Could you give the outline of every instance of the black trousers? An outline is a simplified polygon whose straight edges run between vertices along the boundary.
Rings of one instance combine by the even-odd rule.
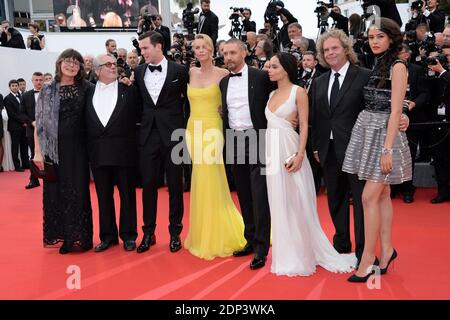
[[[162,162],[165,166],[167,178],[167,183],[169,191],[169,232],[171,236],[179,235],[182,230],[182,220],[184,208],[183,201],[183,172],[181,164],[174,164],[171,158],[172,147],[167,146],[162,142],[159,131],[154,127],[145,145],[140,151],[140,165],[142,177],[143,191],[142,195],[143,199],[143,218],[144,224],[143,228],[144,234],[154,234],[156,226],[159,175],[160,173],[160,165]]]
[[[30,159],[30,163],[34,157],[35,153],[34,138],[35,137],[27,137],[27,140],[30,151],[31,156]],[[39,183],[38,177],[37,179],[32,173],[30,169],[30,176],[29,178],[30,182],[37,184]]]
[[[28,168],[29,166],[28,144],[27,139],[25,133],[25,128],[22,129],[10,131],[11,139],[11,150],[12,158],[14,165],[15,169],[24,168]],[[20,154],[21,162],[19,159],[19,148],[20,150]]]
[[[438,186],[438,195],[445,197],[450,197],[450,131],[449,133],[450,128],[446,127],[437,128],[433,131],[434,133],[434,139],[437,143],[432,149],[432,154],[434,162],[435,172],[436,181]]]
[[[137,218],[136,207],[135,176],[135,168],[131,167],[107,166],[101,166],[92,169],[96,190],[99,208],[100,236],[100,241],[116,241],[119,235],[123,241],[132,240],[136,240],[137,236]],[[120,201],[120,213],[119,234],[117,229],[114,200],[114,187],[116,184],[119,191]]]
[[[249,142],[247,138],[245,141],[245,150],[237,150],[238,144],[235,142],[234,161],[232,168],[234,177],[234,181],[239,201],[245,226],[244,235],[247,243],[252,245],[255,253],[261,256],[267,256],[270,244],[270,227],[271,229],[270,211],[267,194],[266,176],[262,173],[265,166],[258,161],[258,163],[250,163],[249,154]],[[239,164],[238,160],[243,151],[245,160],[245,164]]]
[[[349,200],[351,194],[353,201],[354,229],[356,246],[355,250],[357,258],[360,259],[362,255],[364,247],[364,222],[362,200],[362,194],[365,182],[361,180],[355,175],[346,173],[342,171],[342,163],[338,162],[333,142],[334,141],[330,140],[328,154],[326,159],[321,159],[321,163],[323,170],[327,191],[328,204],[330,213],[336,231],[333,240],[333,244],[336,250],[341,253],[350,252],[352,247],[350,236],[350,204]]]

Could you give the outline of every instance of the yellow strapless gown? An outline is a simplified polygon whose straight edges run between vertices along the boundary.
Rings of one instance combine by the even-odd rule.
[[[208,260],[218,257],[224,257],[232,255],[233,251],[242,248],[245,244],[243,220],[231,197],[223,162],[223,146],[224,142],[222,120],[218,112],[218,108],[221,104],[221,94],[219,86],[215,84],[205,88],[198,88],[188,87],[188,96],[190,103],[191,112],[187,127],[186,138],[188,148],[192,161],[192,170],[190,204],[190,220],[188,233],[184,245],[193,255]]]

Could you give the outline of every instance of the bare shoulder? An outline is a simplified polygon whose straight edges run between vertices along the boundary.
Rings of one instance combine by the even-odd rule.
[[[215,67],[215,71],[219,78],[221,79],[229,74],[229,71],[226,69],[221,68],[217,67]]]
[[[297,98],[301,98],[305,96],[307,96],[307,92],[306,91],[303,87],[299,86],[297,86],[296,95]]]

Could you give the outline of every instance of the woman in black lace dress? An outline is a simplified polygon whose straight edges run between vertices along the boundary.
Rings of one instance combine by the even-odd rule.
[[[391,238],[391,232],[393,211],[390,196],[390,184],[398,184],[412,179],[412,168],[410,152],[406,134],[398,130],[407,86],[407,66],[397,58],[402,47],[402,39],[399,26],[391,19],[383,18],[375,20],[375,24],[370,27],[368,32],[369,44],[376,57],[376,65],[368,83],[364,88],[365,108],[359,115],[353,129],[343,165],[343,171],[353,174],[357,174],[360,180],[367,180],[362,194],[364,211],[365,245],[358,272],[347,280],[354,282],[365,282],[373,272],[372,265],[379,265],[382,275],[386,272],[390,262],[398,256],[392,245]],[[375,252],[378,239],[381,243],[381,251],[380,262],[376,257]]]
[[[67,49],[59,57],[56,63],[56,73],[55,80],[43,88],[37,102],[36,111],[35,155],[34,162],[43,169],[43,159],[54,163],[57,173],[57,182],[44,181],[43,194],[44,216],[44,245],[52,245],[60,242],[64,242],[59,251],[62,255],[70,252],[77,248],[88,250],[92,248],[93,235],[92,216],[89,188],[89,173],[84,122],[85,101],[87,92],[91,84],[84,80],[83,58],[78,52],[72,49]]]

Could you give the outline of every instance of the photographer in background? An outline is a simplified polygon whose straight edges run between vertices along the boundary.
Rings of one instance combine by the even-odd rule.
[[[446,122],[450,122],[450,73],[449,69],[450,61],[450,44],[445,44],[442,49],[442,53],[435,57],[430,57],[430,61],[427,61],[429,69],[435,73],[436,77],[433,82],[431,96],[431,121]],[[435,173],[438,189],[438,195],[430,201],[434,204],[450,201],[450,136],[449,132],[450,128],[447,126],[439,126],[434,128],[432,134],[434,145],[432,149],[432,153],[434,161]],[[432,58],[435,62],[430,62]]]
[[[257,59],[258,67],[259,69],[263,69],[266,62],[270,60],[273,55],[273,45],[271,41],[267,39],[263,39],[258,42],[256,47],[255,50],[255,55]]]
[[[201,33],[210,36],[213,42],[214,47],[216,46],[216,42],[218,37],[218,30],[219,20],[217,16],[210,9],[210,0],[201,0],[201,9],[202,11],[199,16],[198,28],[197,29],[197,34]]]
[[[252,13],[251,9],[247,8],[244,8],[243,12],[241,13],[242,19],[243,17],[242,23],[243,27],[242,28],[242,36],[246,36],[247,32],[253,31],[251,32],[256,32],[256,22],[250,20]]]
[[[170,50],[171,42],[170,29],[162,24],[162,16],[159,14],[149,15],[145,13],[140,21],[139,20],[137,34],[140,35],[145,32],[150,31],[155,31],[159,33],[163,36],[164,40],[164,45],[163,52],[167,59],[168,50]]]
[[[293,44],[292,41],[294,40],[292,39],[303,38],[302,33],[302,29],[301,25],[297,22],[294,23],[291,23],[288,27],[288,35],[290,42],[285,46],[283,45],[284,48],[291,48]],[[316,46],[314,40],[306,38],[305,38],[308,42],[307,52],[308,51],[316,52]]]
[[[409,109],[405,112],[409,119],[410,124],[406,132],[406,133],[411,154],[413,174],[414,178],[414,170],[417,151],[419,144],[422,153],[422,146],[428,143],[424,140],[427,127],[411,125],[415,123],[422,123],[427,121],[425,114],[425,110],[428,106],[429,94],[429,85],[425,77],[425,68],[409,62],[411,58],[411,51],[407,44],[403,43],[402,49],[397,57],[408,64],[408,87],[405,100],[405,105]],[[414,200],[415,188],[413,184],[413,180],[407,181],[399,185],[391,185],[391,198],[395,197],[397,193],[401,193],[403,196],[403,201],[406,203],[412,203]]]
[[[395,0],[363,0],[363,10],[366,15],[372,11],[366,9],[370,6],[378,6],[380,10],[380,16],[394,20],[399,26],[400,27],[402,26],[402,22]]]
[[[22,36],[20,32],[14,28],[9,26],[9,22],[5,20],[6,21],[2,21],[2,23],[0,27],[0,38],[1,46],[5,47],[25,49],[25,44]]]
[[[334,20],[333,27],[344,31],[346,35],[349,35],[349,19],[346,17],[342,15],[341,10],[337,5],[330,9],[329,16]]]
[[[421,8],[423,16],[425,16],[431,32],[441,32],[444,30],[445,22],[445,11],[439,8],[439,0],[428,0],[425,5]]]
[[[282,48],[286,48],[290,46],[291,42],[291,39],[288,31],[289,27],[292,23],[297,23],[298,21],[288,10],[278,5],[276,7],[277,13],[280,17],[283,23],[283,25],[279,32],[278,39],[279,40],[279,44],[281,44]]]
[[[44,35],[39,34],[39,25],[36,23],[29,23],[29,30],[31,34],[31,35],[28,36],[27,41],[27,47],[31,49],[32,50],[41,50],[45,48],[45,39]]]
[[[115,51],[116,53],[117,47],[117,45],[115,40],[113,39],[108,39],[107,41],[106,39],[105,46],[106,50],[106,54],[110,54],[113,55]]]

